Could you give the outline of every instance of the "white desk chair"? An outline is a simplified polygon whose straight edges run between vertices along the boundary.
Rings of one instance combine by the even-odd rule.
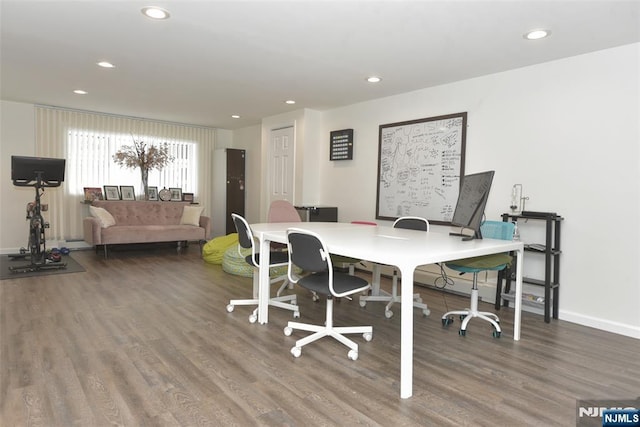
[[[289,337],[294,330],[302,330],[314,333],[297,341],[291,352],[294,357],[299,357],[302,351],[302,347],[326,336],[332,337],[349,348],[348,357],[352,360],[358,360],[358,345],[353,341],[347,338],[345,334],[361,333],[366,341],[370,341],[373,336],[372,326],[335,327],[333,323],[333,297],[344,297],[365,291],[370,287],[369,283],[360,277],[334,271],[330,255],[324,243],[316,233],[299,229],[288,229],[287,234],[289,253],[289,263],[288,272],[289,280],[317,294],[326,296],[326,318],[323,325],[315,325],[289,321],[284,330],[284,334]],[[309,274],[303,277],[296,276],[294,267],[298,267]]]
[[[367,295],[361,296],[359,301],[361,307],[365,307],[368,301],[377,302],[387,302],[385,309],[385,317],[390,319],[393,315],[391,308],[395,302],[401,303],[401,297],[398,292],[398,271],[394,268],[392,279],[392,292],[390,294],[382,290],[380,295]],[[400,228],[418,230],[429,232],[429,223],[425,218],[407,216],[398,218],[393,225],[394,228]],[[428,316],[430,313],[428,306],[422,300],[418,293],[412,295],[414,300],[413,306],[422,310],[424,316]]]
[[[272,201],[268,211],[267,221],[270,223],[295,222],[302,222],[300,215],[293,205],[289,201],[282,199]],[[287,280],[285,280],[276,293],[277,297],[281,295],[285,288],[293,289],[293,284]],[[271,246],[272,251],[283,251],[286,253],[288,245],[279,243],[272,243]]]
[[[251,255],[245,257],[245,261],[254,267],[254,290],[253,298],[247,299],[231,300],[227,306],[227,311],[231,313],[236,305],[258,305],[258,301],[257,288],[255,283],[258,279],[259,258],[260,254],[256,250],[256,245],[249,225],[245,218],[235,213],[231,215],[237,230],[239,243],[238,247],[238,251],[241,255],[240,248],[251,249]],[[269,305],[293,311],[293,317],[296,318],[300,317],[299,308],[297,304],[296,295],[288,295],[282,296],[278,295],[269,299]],[[270,267],[278,267],[288,265],[288,253],[281,251],[270,251]],[[284,280],[285,284],[280,288],[283,289],[288,283],[287,275],[282,275],[271,279],[270,284],[276,283]],[[249,317],[249,322],[254,323],[257,319],[257,307]]]

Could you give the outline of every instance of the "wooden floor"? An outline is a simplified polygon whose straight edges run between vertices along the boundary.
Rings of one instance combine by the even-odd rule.
[[[418,287],[433,313],[427,318],[415,310],[414,395],[409,399],[399,398],[399,305],[393,318],[385,319],[381,303],[370,303],[363,310],[356,301],[342,300],[335,305],[336,325],[373,325],[374,337],[370,343],[356,335],[360,348],[357,362],[347,359],[347,348],[327,337],[303,349],[301,358],[292,358],[290,349],[302,331],[287,337],[282,332],[292,313],[271,308],[269,325],[249,324],[250,307],[238,307],[230,314],[225,309],[229,299],[250,296],[250,279],[228,275],[218,266],[203,263],[193,245],[183,255],[167,250],[116,253],[106,261],[90,250],[72,253],[87,272],[0,281],[0,426],[208,426],[233,425],[306,426],[313,425],[452,426],[469,425],[492,426],[575,426],[577,398],[630,399],[640,396],[640,341],[560,321],[545,324],[541,316],[523,312],[522,341],[512,340],[513,311],[501,309],[502,339],[493,339],[489,325],[477,319],[471,321],[466,338],[457,335],[459,321],[444,329],[439,318],[448,308],[465,308],[468,299]],[[303,321],[323,323],[325,302],[314,303],[307,292],[297,288]]]

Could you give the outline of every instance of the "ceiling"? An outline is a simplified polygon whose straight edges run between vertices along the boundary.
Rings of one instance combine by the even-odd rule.
[[[42,0],[0,0],[0,95],[2,100],[49,105],[230,129],[256,124],[266,117],[302,108],[324,110],[640,41],[640,1],[455,1],[311,1],[232,1]],[[172,16],[166,21],[153,21],[142,15],[141,8],[153,4],[167,9]],[[523,33],[534,28],[551,29],[551,37],[536,41],[524,40]],[[376,84],[366,83],[366,76],[379,75],[383,80]],[[104,60],[114,63],[114,69],[99,68],[96,63]],[[75,88],[89,92],[85,96],[72,93]],[[289,98],[296,101],[295,106],[283,103]]]

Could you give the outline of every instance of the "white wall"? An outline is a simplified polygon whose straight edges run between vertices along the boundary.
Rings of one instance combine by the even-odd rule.
[[[28,236],[28,224],[26,220],[26,204],[35,199],[35,190],[31,187],[15,187],[11,180],[11,155],[35,156],[34,106],[30,104],[0,101],[0,198],[1,202],[0,215],[0,251],[5,252],[14,252],[19,248],[27,246]],[[43,198],[43,204],[47,200]]]
[[[636,267],[640,258],[640,180],[639,81],[640,44],[635,44],[358,104],[324,112],[320,139],[320,186],[319,203],[339,206],[340,220],[374,219],[375,213],[379,125],[464,111],[468,112],[466,173],[495,169],[496,174],[486,212],[488,218],[499,218],[500,214],[508,211],[512,184],[521,183],[530,199],[525,206],[530,210],[555,211],[565,217],[562,227],[562,250],[560,276],[560,318],[640,338],[640,289]],[[329,131],[354,128],[354,160],[331,163],[328,159]],[[528,240],[527,227],[522,227],[523,240]],[[525,266],[537,263],[528,256]]]

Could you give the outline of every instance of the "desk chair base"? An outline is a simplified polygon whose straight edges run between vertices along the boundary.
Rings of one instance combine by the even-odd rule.
[[[344,334],[362,333],[365,341],[371,341],[373,337],[373,333],[372,326],[334,327],[332,318],[333,306],[333,298],[327,299],[326,321],[324,326],[300,323],[290,321],[284,329],[285,336],[290,336],[294,329],[312,332],[314,333],[304,338],[297,341],[291,352],[294,357],[300,357],[303,346],[307,345],[324,337],[328,336],[332,337],[350,349],[348,353],[348,358],[355,361],[358,357],[358,344],[344,336]]]
[[[292,284],[288,279],[286,280],[285,280],[276,293],[276,297],[280,297],[282,292],[286,289],[288,288],[288,289],[292,290],[294,286],[293,282]]]
[[[391,318],[394,314],[391,310],[392,304],[401,302],[401,296],[397,293],[398,283],[398,277],[394,274],[392,281],[392,293],[390,293],[380,290],[381,295],[369,295],[361,296],[359,300],[360,307],[365,307],[368,302],[385,302],[389,303],[385,307],[385,318]],[[418,293],[413,294],[414,303],[413,304],[414,308],[418,308],[421,309],[425,317],[430,315],[430,310],[427,305],[423,301]]]
[[[459,315],[462,322],[458,335],[465,336],[468,323],[473,318],[479,318],[491,323],[494,328],[493,335],[495,338],[499,338],[501,334],[501,329],[499,325],[499,319],[496,314],[489,312],[482,312],[478,311],[478,289],[472,289],[471,294],[471,309],[449,311],[442,316],[442,324],[444,328],[454,322],[454,315]]]
[[[277,296],[269,299],[269,306],[272,306],[293,311],[293,318],[300,318],[299,306],[297,304],[297,295],[288,295],[280,296],[280,292],[290,284],[289,280],[285,280],[284,283],[277,292]],[[248,305],[258,305],[258,298],[253,298],[251,299],[246,299],[230,300],[226,308],[229,313],[234,311],[235,306]],[[249,317],[249,322],[254,324],[257,320],[257,307]],[[271,280],[271,284],[278,281],[282,280],[282,277]]]

